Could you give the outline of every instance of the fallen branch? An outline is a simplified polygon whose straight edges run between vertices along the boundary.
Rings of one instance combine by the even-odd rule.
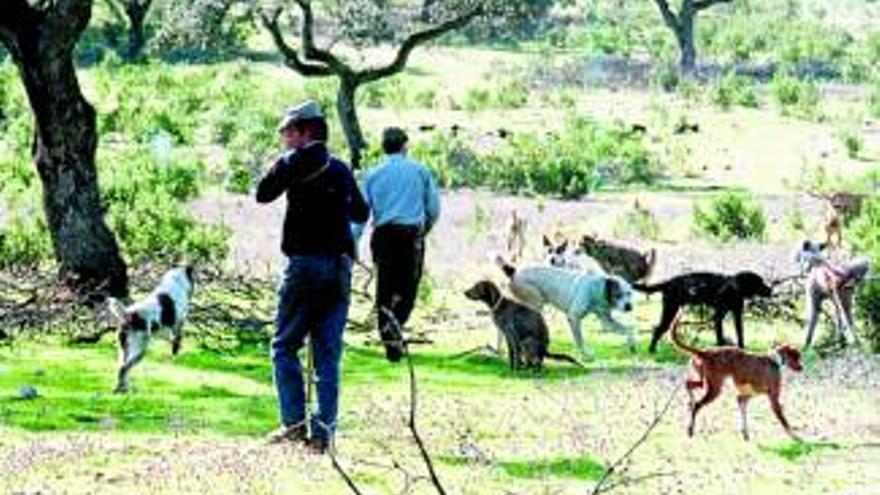
[[[617,468],[630,459],[634,452],[645,443],[649,436],[665,416],[677,394],[679,385],[675,383],[664,406],[655,416],[649,425],[643,433],[637,440],[622,456],[605,469],[605,471],[591,492],[592,495],[597,495],[611,490],[618,486],[622,486],[623,482],[609,483],[610,478],[617,473]],[[642,477],[642,479],[648,479],[648,477]]]

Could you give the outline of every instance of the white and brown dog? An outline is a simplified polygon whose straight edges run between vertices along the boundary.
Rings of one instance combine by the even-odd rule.
[[[807,277],[805,282],[806,302],[805,347],[809,347],[812,343],[824,299],[832,300],[836,318],[836,332],[842,333],[848,344],[857,343],[857,338],[854,330],[853,301],[857,285],[867,276],[870,266],[869,260],[858,260],[839,266],[826,259],[823,252],[827,244],[806,240],[800,247],[795,258]]]
[[[518,269],[499,256],[496,261],[510,281],[511,292],[521,301],[539,310],[548,303],[565,313],[577,348],[583,357],[589,359],[593,356],[584,343],[581,328],[581,321],[587,314],[592,313],[598,316],[603,326],[619,333],[626,334],[630,351],[635,351],[636,343],[633,330],[616,321],[612,316],[612,310],[628,312],[632,310],[633,288],[621,277],[603,274],[592,274],[548,266],[531,266]]]
[[[114,393],[126,393],[129,388],[129,374],[132,368],[143,359],[151,337],[156,334],[171,341],[173,355],[177,354],[180,348],[182,339],[182,326],[188,314],[194,284],[192,267],[187,266],[170,269],[163,276],[158,286],[147,296],[141,300],[126,307],[116,299],[108,299],[108,308],[110,313],[117,321],[119,327],[118,336],[119,361],[118,380]]]

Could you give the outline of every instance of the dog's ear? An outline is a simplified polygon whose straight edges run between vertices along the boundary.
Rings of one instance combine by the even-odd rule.
[[[622,295],[622,289],[617,281],[614,278],[608,277],[605,280],[605,289],[606,299],[609,305],[613,305]]]
[[[556,253],[558,254],[562,254],[566,252],[568,248],[568,244],[570,243],[566,239],[563,243],[556,247]]]
[[[818,244],[818,248],[819,252],[821,252],[825,251],[828,246],[828,243],[826,242],[822,242]]]
[[[546,234],[542,236],[543,244],[546,248],[552,249],[553,248],[553,244],[552,243],[549,239]]]

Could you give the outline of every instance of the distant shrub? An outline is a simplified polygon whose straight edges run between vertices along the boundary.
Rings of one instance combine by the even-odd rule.
[[[800,80],[780,70],[774,77],[771,86],[773,96],[783,115],[789,115],[801,118],[814,120],[822,116],[820,107],[821,97],[819,88],[814,82],[807,80]]]
[[[654,85],[667,92],[675,91],[681,81],[678,65],[674,62],[667,61],[659,64],[654,70],[651,77]]]
[[[512,79],[492,81],[483,87],[473,87],[468,89],[464,96],[463,108],[470,112],[475,112],[488,109],[519,109],[527,104],[529,96],[529,88],[522,80],[510,78]]]
[[[35,212],[33,214],[25,216],[24,215],[6,219],[0,231],[0,268],[4,269],[28,267],[36,267],[49,258],[52,254],[52,249],[48,229],[42,214]]]
[[[880,268],[880,201],[875,198],[864,202],[860,215],[849,225],[853,235],[848,237],[852,243],[854,251],[868,257],[872,260],[872,272],[876,273]],[[856,299],[856,303],[859,316],[866,324],[857,326],[873,352],[880,352],[880,283],[872,278],[860,285]]]
[[[641,142],[640,138],[621,126],[604,126],[590,120],[576,118],[569,121],[561,132],[548,135],[515,135],[494,149],[478,154],[461,139],[438,133],[431,141],[414,144],[412,154],[433,168],[441,183],[448,187],[488,187],[494,190],[577,197],[595,190],[605,184],[649,183],[657,176],[659,166]]]
[[[613,234],[617,237],[635,237],[643,239],[652,240],[658,239],[661,231],[659,224],[654,214],[648,209],[641,207],[637,202],[634,206],[616,217],[613,227]]]
[[[880,118],[880,83],[874,85],[869,94],[867,103],[868,111],[871,116],[875,118]]]
[[[694,206],[693,215],[694,225],[696,230],[712,238],[724,241],[735,239],[763,239],[765,234],[766,220],[762,207],[754,197],[747,193],[726,192],[716,196],[707,206],[702,207],[698,204]]]
[[[839,136],[847,152],[848,157],[854,159],[858,158],[864,146],[864,141],[858,130],[848,127],[839,131]]]
[[[734,71],[730,71],[723,76],[715,80],[710,87],[709,94],[710,100],[715,104],[725,109],[728,109],[735,105],[752,108],[758,107],[758,99],[752,83],[748,78],[736,75]]]

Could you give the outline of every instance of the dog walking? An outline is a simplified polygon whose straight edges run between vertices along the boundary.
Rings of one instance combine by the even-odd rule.
[[[428,168],[407,156],[408,136],[401,128],[391,127],[383,130],[382,147],[386,157],[383,163],[367,172],[361,182],[362,191],[372,213],[373,232],[370,246],[377,273],[376,284],[376,307],[389,309],[400,325],[393,325],[385,311],[377,310],[377,324],[389,362],[399,362],[403,355],[402,337],[398,329],[406,323],[413,309],[423,270],[425,248],[424,239],[435,224],[440,214],[440,200],[436,183]],[[356,239],[361,237],[363,226],[354,225]]]
[[[339,385],[339,372],[343,341],[343,333],[349,308],[352,262],[355,247],[349,222],[365,222],[369,216],[369,210],[347,165],[332,155],[327,148],[328,128],[320,108],[315,102],[308,101],[288,111],[278,126],[279,137],[284,151],[257,185],[256,200],[260,203],[270,203],[286,193],[287,209],[284,222],[281,249],[287,260],[279,288],[275,322],[275,334],[271,343],[274,380],[278,395],[281,426],[268,436],[269,443],[304,442],[312,453],[324,453],[331,443],[336,427]],[[299,353],[307,343],[316,378],[317,407],[307,422],[307,386]]]

